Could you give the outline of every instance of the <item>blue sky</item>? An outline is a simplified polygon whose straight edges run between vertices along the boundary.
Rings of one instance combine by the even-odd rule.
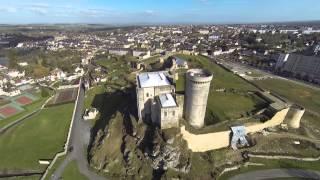
[[[320,20],[320,5],[319,0],[9,0],[0,0],[0,23],[18,24],[21,23],[92,23],[115,24],[157,23],[235,23],[258,22],[292,21],[315,20]]]

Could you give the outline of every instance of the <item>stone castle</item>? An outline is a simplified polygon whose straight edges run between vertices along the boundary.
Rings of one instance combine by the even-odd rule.
[[[173,77],[167,71],[153,72],[147,72],[138,74],[136,79],[137,83],[137,103],[139,119],[151,119],[151,122],[163,129],[175,127],[179,127],[179,120],[184,117],[189,123],[189,124],[195,128],[200,128],[204,126],[204,121],[211,80],[213,76],[210,72],[202,69],[189,69],[186,74],[186,92],[185,96],[176,93],[173,81]]]
[[[185,91],[184,95],[177,93],[175,88],[174,79],[176,75],[171,75],[168,71],[150,72],[145,72],[141,73],[136,76],[137,85],[136,89],[138,114],[140,120],[151,123],[163,129],[176,128],[180,128],[182,137],[188,143],[188,148],[195,152],[202,152],[227,147],[231,147],[236,150],[238,146],[248,146],[246,138],[247,134],[259,132],[269,128],[281,125],[296,129],[300,127],[300,121],[306,109],[297,105],[288,105],[286,101],[266,91],[257,91],[256,94],[270,104],[267,108],[263,109],[263,113],[268,115],[270,119],[264,122],[257,122],[249,125],[245,125],[230,127],[230,130],[203,134],[193,134],[186,130],[185,126],[178,124],[183,117],[192,127],[197,129],[201,128],[205,125],[204,121],[206,112],[207,103],[213,76],[211,72],[203,69],[189,69],[186,73]]]

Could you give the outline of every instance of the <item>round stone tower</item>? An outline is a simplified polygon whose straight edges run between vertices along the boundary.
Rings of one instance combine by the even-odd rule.
[[[205,118],[207,102],[210,88],[210,84],[213,77],[212,73],[206,70],[200,69],[191,69],[187,71],[186,75],[185,106],[185,117],[187,121],[188,121],[190,125],[196,128],[202,128],[204,125],[204,118]]]
[[[290,107],[289,116],[288,124],[290,128],[296,129],[300,128],[300,123],[301,119],[304,114],[305,110],[304,108],[295,104]]]

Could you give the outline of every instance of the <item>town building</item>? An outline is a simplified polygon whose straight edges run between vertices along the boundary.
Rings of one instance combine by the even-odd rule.
[[[275,67],[277,71],[290,74],[293,76],[302,78],[307,80],[311,80],[316,82],[320,82],[320,58],[315,56],[307,56],[296,54],[281,54],[278,59]]]

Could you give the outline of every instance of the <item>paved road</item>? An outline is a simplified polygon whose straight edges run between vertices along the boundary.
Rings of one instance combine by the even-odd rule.
[[[285,80],[296,84],[310,88],[316,90],[320,90],[320,86],[315,84],[310,83],[300,80],[288,77],[284,77],[274,74],[271,72],[265,70],[259,69],[255,67],[244,64],[237,63],[235,62],[231,62],[220,60],[220,62],[222,62],[227,65],[243,73],[254,70],[261,74],[265,77],[269,77],[277,79]]]
[[[65,168],[71,161],[75,160],[77,163],[80,174],[81,173],[91,180],[101,180],[106,178],[99,176],[95,173],[91,171],[90,171],[88,162],[86,156],[87,158],[87,149],[90,139],[90,127],[91,129],[90,123],[83,120],[82,118],[82,114],[84,106],[84,99],[85,93],[83,88],[81,88],[78,103],[76,109],[74,122],[73,123],[73,127],[71,131],[70,142],[68,146],[73,148],[72,152],[68,153],[66,158],[65,159],[59,166],[52,176],[51,179],[56,180],[58,180],[61,176]]]
[[[230,180],[249,180],[247,179],[253,180],[257,180],[281,178],[291,178],[296,177],[296,178],[315,179],[320,179],[320,172],[318,171],[305,170],[295,169],[270,169],[268,170],[262,170],[250,172],[234,176],[235,177],[230,178]]]

